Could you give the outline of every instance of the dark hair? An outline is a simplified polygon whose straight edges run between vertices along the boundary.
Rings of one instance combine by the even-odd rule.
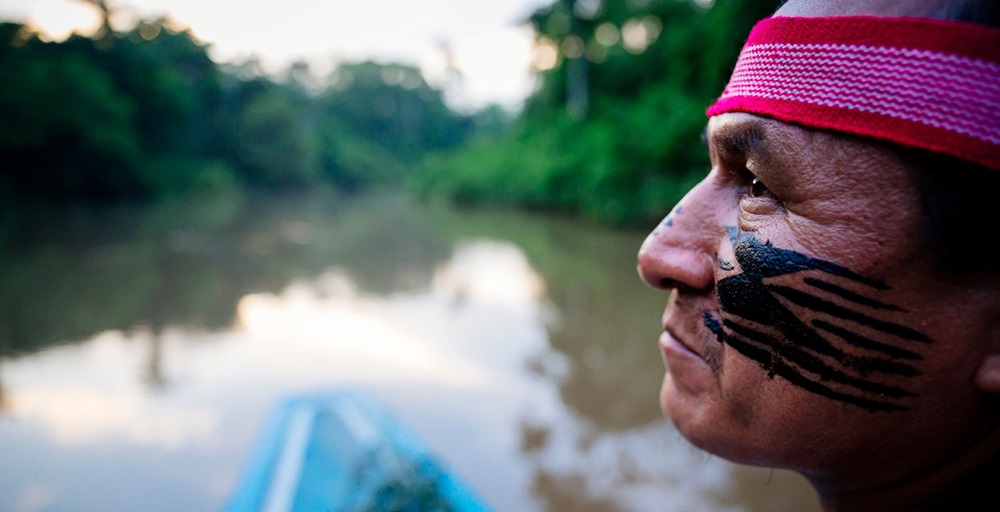
[[[997,232],[998,214],[1000,210],[1000,170],[993,170],[974,163],[938,153],[899,147],[897,151],[913,172],[926,222],[926,234],[929,247],[941,270],[956,277],[982,272],[1000,274],[1000,267],[995,253],[986,242]]]
[[[949,1],[942,18],[951,20],[969,22],[989,26],[995,28],[1000,28],[1000,3],[995,0],[954,0],[950,2]]]

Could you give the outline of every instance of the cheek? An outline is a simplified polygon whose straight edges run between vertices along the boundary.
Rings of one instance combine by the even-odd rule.
[[[812,464],[814,443],[830,433],[824,430],[832,424],[828,417],[846,426],[867,424],[855,418],[849,422],[835,415],[843,411],[843,405],[803,390],[780,378],[769,379],[756,363],[732,350],[728,350],[723,360],[724,374],[720,381],[719,400],[690,403],[680,400],[663,404],[678,430],[691,442],[705,450],[737,463],[784,467],[799,467]],[[848,443],[837,439],[836,448],[842,448]],[[677,394],[667,395],[676,398]]]
[[[914,320],[897,306],[880,300],[888,291],[888,287],[840,265],[762,242],[753,235],[733,232],[734,262],[730,262],[733,271],[717,283],[720,317],[706,318],[706,326],[712,329],[722,341],[742,357],[756,364],[758,372],[818,396],[872,412],[908,410],[917,396],[913,381],[922,374],[920,365],[933,342],[930,337],[909,325]]]

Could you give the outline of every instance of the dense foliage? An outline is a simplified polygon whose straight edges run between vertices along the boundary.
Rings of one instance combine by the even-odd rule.
[[[283,77],[268,76],[251,63],[221,66],[209,58],[206,48],[185,29],[173,29],[169,20],[145,20],[126,33],[107,31],[91,37],[73,36],[61,43],[46,42],[20,24],[0,23],[0,204],[37,199],[60,200],[108,200],[159,197],[195,190],[215,190],[241,185],[283,189],[323,184],[349,190],[400,180],[404,167],[429,151],[461,144],[472,125],[470,119],[448,110],[439,91],[429,86],[415,67],[367,62],[343,64],[329,82],[317,87],[305,84],[303,65],[293,65]]]
[[[738,51],[754,22],[772,12],[780,0],[556,0],[525,20],[534,29],[539,57],[538,88],[514,118],[494,106],[472,116],[451,112],[438,91],[413,66],[367,62],[341,64],[324,82],[311,75],[306,64],[294,64],[281,76],[267,75],[252,63],[216,64],[190,32],[162,19],[143,21],[125,33],[105,29],[92,37],[73,36],[61,43],[46,42],[19,24],[0,24],[0,206],[16,199],[94,200],[171,196],[194,190],[220,190],[242,185],[278,190],[328,184],[347,192],[383,184],[409,183],[420,196],[467,204],[495,204],[560,211],[613,223],[647,223],[662,216],[707,169],[707,157],[699,139],[705,123],[704,110],[722,89]]]
[[[646,223],[662,217],[707,169],[707,156],[700,139],[705,122],[704,111],[724,85],[752,24],[775,10],[779,0],[720,0],[710,7],[683,0],[559,0],[529,17],[541,50],[548,50],[557,60],[551,68],[539,72],[539,88],[527,102],[514,130],[505,137],[479,137],[457,151],[438,154],[427,161],[415,187],[421,194],[462,203],[490,202],[564,211],[614,223]]]

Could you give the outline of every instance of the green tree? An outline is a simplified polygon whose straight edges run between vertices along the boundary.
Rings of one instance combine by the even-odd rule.
[[[341,64],[332,76],[329,85],[320,100],[329,118],[337,119],[353,132],[384,148],[403,161],[414,161],[429,150],[453,147],[462,142],[471,126],[470,120],[449,110],[440,91],[429,86],[417,68],[400,64],[384,64],[368,61]]]
[[[0,25],[3,48],[0,52],[0,142],[0,178],[8,187],[30,195],[48,195],[64,198],[80,197],[113,197],[121,194],[146,192],[146,184],[138,170],[141,142],[133,130],[136,108],[134,102],[116,89],[113,77],[90,60],[85,52],[68,50],[26,34],[23,26],[10,24]]]
[[[464,150],[434,157],[413,184],[421,194],[468,202],[494,202],[566,211],[613,223],[650,223],[665,214],[707,167],[707,158],[699,139],[705,122],[704,111],[724,85],[736,57],[753,23],[774,10],[780,0],[748,0],[719,2],[707,9],[687,0],[559,0],[535,12],[527,21],[536,33],[537,45],[556,54],[556,65],[538,73],[539,89],[525,103],[514,134],[497,140],[480,140]]]
[[[318,140],[308,98],[301,92],[283,86],[265,77],[259,77],[251,80],[235,82],[227,93],[227,117],[222,129],[226,160],[232,162],[245,182],[255,186],[275,188],[302,187],[316,182],[320,176]]]
[[[367,62],[343,64],[328,84],[319,88],[307,65],[295,63],[281,76],[269,76],[251,63],[219,66],[208,57],[207,48],[189,31],[166,18],[144,19],[128,30],[115,31],[109,20],[113,9],[106,0],[81,0],[102,10],[104,25],[93,37],[74,36],[60,43],[46,43],[21,24],[0,24],[0,199],[25,198],[108,200],[172,196],[193,190],[241,185],[265,188],[287,188],[331,184],[346,190],[400,183],[404,174],[428,151],[453,147],[463,142],[475,125],[472,118],[451,112],[440,91],[430,86],[413,66]]]

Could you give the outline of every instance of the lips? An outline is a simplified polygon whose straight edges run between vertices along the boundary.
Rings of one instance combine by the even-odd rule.
[[[696,358],[704,362],[704,358],[671,332],[670,328],[665,328],[659,339],[659,345],[667,358],[674,357]]]

